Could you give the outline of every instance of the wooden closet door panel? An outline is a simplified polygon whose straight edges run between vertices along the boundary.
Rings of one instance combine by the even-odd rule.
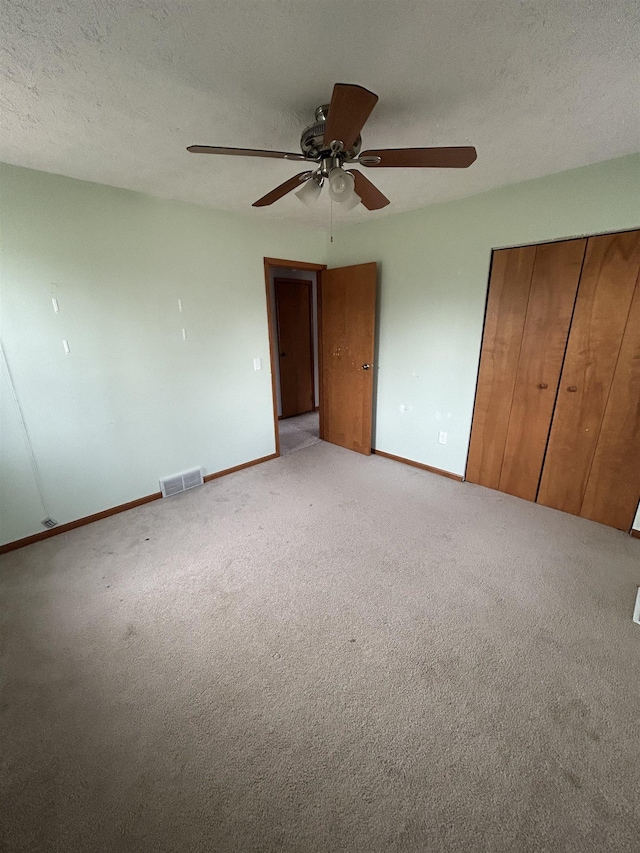
[[[640,277],[636,284],[634,296],[620,350],[581,510],[580,516],[627,531],[631,528],[640,496]]]
[[[532,501],[536,499],[566,345],[587,241],[581,239],[540,245],[537,248],[512,403],[499,487],[501,491]]]
[[[538,503],[578,515],[581,508],[628,315],[640,263],[640,232],[627,232],[622,234],[600,236],[589,239],[560,384],[538,497]]]
[[[533,246],[500,250],[493,253],[479,373],[466,475],[467,481],[497,489],[499,484],[517,368],[536,250]]]

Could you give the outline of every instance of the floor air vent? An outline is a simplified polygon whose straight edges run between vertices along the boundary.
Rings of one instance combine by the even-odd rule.
[[[196,468],[185,472],[162,479],[159,481],[162,494],[163,497],[169,497],[201,485],[204,483],[203,474],[203,469]]]

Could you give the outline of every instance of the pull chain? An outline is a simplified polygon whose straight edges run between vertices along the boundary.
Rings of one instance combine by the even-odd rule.
[[[333,243],[333,201],[331,198],[330,203],[330,242]]]

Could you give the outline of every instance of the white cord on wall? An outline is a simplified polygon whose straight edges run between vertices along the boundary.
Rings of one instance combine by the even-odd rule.
[[[18,396],[15,387],[3,345],[0,339],[0,353],[7,378],[12,397],[15,404],[29,457],[36,485],[44,513],[46,518],[50,517],[50,514],[45,497],[39,470]]]

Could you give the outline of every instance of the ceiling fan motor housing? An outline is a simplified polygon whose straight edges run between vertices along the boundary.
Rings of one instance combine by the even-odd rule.
[[[317,108],[315,112],[316,121],[306,127],[302,133],[300,143],[302,153],[307,157],[320,160],[323,153],[327,153],[327,149],[324,145],[323,141],[326,124],[326,120],[329,110],[329,105],[324,105]],[[351,160],[358,156],[361,149],[362,141],[359,135],[354,144],[350,150],[346,152],[341,152],[340,156],[344,159]]]

